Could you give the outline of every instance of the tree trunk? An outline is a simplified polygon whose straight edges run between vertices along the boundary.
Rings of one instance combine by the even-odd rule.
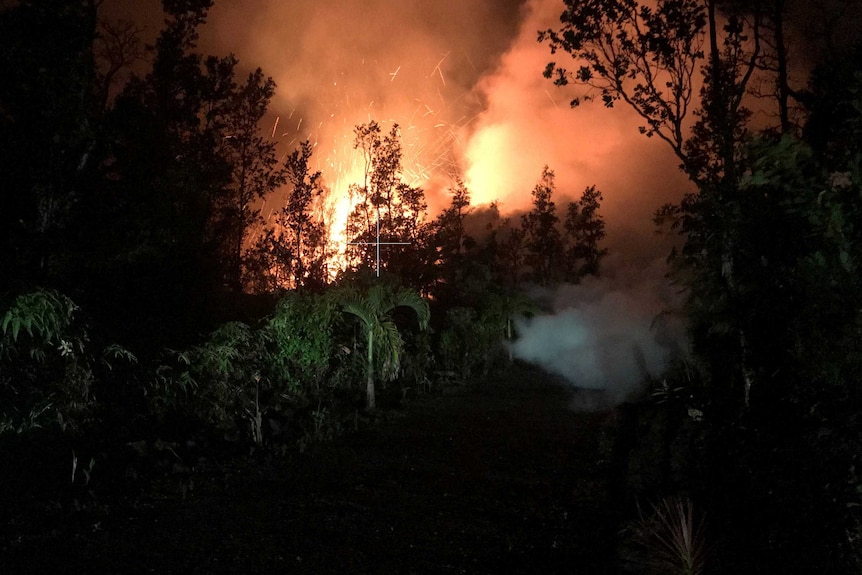
[[[510,364],[513,363],[512,338],[511,318],[507,318],[506,323],[506,334],[508,353],[508,359]]]
[[[790,92],[788,81],[787,58],[787,52],[784,38],[783,21],[785,5],[785,0],[776,0],[773,7],[774,39],[776,47],[777,67],[777,75],[779,112],[782,134],[790,133],[791,128],[789,116],[789,108],[788,103]]]
[[[376,406],[375,395],[374,378],[373,355],[373,331],[369,329],[368,333],[367,382],[366,390],[367,398],[367,410],[373,410]]]

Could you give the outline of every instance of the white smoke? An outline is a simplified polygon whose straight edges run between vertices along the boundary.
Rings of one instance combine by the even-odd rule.
[[[602,278],[588,278],[580,285],[562,285],[551,295],[552,313],[521,320],[517,323],[518,340],[511,346],[515,356],[563,377],[574,387],[586,391],[578,395],[579,407],[584,409],[604,407],[620,403],[641,391],[647,378],[660,375],[670,358],[684,354],[685,342],[682,320],[672,312],[678,306],[676,293],[664,277],[664,262],[656,262],[640,269],[632,265],[618,266]]]

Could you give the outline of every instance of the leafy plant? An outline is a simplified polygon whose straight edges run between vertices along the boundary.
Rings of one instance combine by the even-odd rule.
[[[34,292],[18,295],[0,319],[0,330],[2,334],[0,341],[0,358],[18,357],[25,350],[31,359],[44,360],[51,346],[57,347],[61,354],[68,355],[73,351],[73,345],[79,352],[83,346],[81,340],[64,339],[73,320],[73,315],[78,308],[71,299],[53,290],[38,290]]]
[[[318,386],[323,380],[328,369],[335,350],[333,334],[333,324],[338,303],[334,294],[323,294],[288,292],[278,303],[273,317],[269,320],[268,327],[272,335],[274,346],[272,358],[272,366],[279,378],[283,378],[291,388],[298,391],[304,382]]]
[[[346,290],[341,294],[342,310],[360,319],[366,339],[366,403],[368,409],[375,409],[375,373],[379,373],[384,380],[393,380],[400,370],[401,355],[403,348],[403,341],[391,313],[398,307],[407,307],[413,309],[417,316],[420,329],[426,329],[430,318],[430,309],[426,300],[410,290],[395,288],[386,284],[376,284],[363,293],[353,290]]]
[[[93,402],[91,389],[94,379],[92,358],[86,349],[89,342],[86,332],[73,321],[78,308],[70,298],[53,290],[38,290],[17,296],[0,317],[0,400],[0,433],[7,432],[21,433],[53,423],[63,429],[77,429],[90,414]]]
[[[255,330],[240,322],[229,322],[213,332],[206,342],[183,352],[173,352],[170,364],[161,365],[157,370],[151,400],[154,409],[161,414],[173,413],[221,428],[240,428],[243,421],[248,423],[254,441],[262,443],[262,417],[261,392],[270,386],[270,379],[264,374],[268,355],[267,346],[270,336],[267,330]]]
[[[530,316],[538,311],[538,306],[523,293],[513,292],[515,293],[491,293],[487,299],[482,310],[482,324],[490,331],[489,335],[496,344],[501,334],[509,345],[515,339],[514,320],[519,317]],[[511,347],[509,347],[509,360],[512,361]]]
[[[477,329],[477,313],[473,308],[465,307],[455,307],[448,310],[446,314],[446,328],[441,332],[440,347],[440,354],[443,366],[446,370],[455,374],[462,381],[468,380],[474,369],[481,361],[484,352],[483,335]]]

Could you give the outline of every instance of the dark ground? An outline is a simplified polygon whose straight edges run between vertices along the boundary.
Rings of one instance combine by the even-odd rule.
[[[116,493],[82,509],[54,513],[42,532],[32,532],[1,542],[0,573],[342,573],[495,573],[614,573],[619,524],[609,499],[600,447],[604,416],[579,414],[568,409],[570,393],[537,371],[520,366],[504,378],[492,378],[447,396],[413,402],[401,417],[383,418],[376,424],[268,463],[251,458],[228,466],[206,466],[170,488],[153,484],[148,492],[131,497]]]

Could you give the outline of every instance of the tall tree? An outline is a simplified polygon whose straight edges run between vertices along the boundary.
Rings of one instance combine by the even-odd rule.
[[[605,227],[604,220],[599,211],[603,195],[593,186],[589,186],[584,191],[580,199],[576,202],[569,202],[564,223],[565,233],[565,281],[577,282],[586,275],[598,275],[601,259],[607,254],[607,250],[599,246],[605,235]]]
[[[248,233],[252,227],[263,223],[257,203],[287,181],[286,172],[290,173],[290,164],[285,167],[279,167],[275,152],[275,142],[264,138],[260,131],[260,122],[264,116],[275,90],[275,82],[270,78],[265,78],[260,67],[248,75],[244,85],[230,89],[224,100],[225,109],[216,115],[215,110],[210,110],[212,127],[222,134],[221,154],[231,167],[231,176],[227,191],[219,200],[216,224],[221,237],[225,238],[223,256],[227,269],[227,283],[236,293],[242,290],[247,269],[244,255]],[[215,71],[221,62],[210,57],[207,61],[208,78],[217,80],[222,76]],[[217,94],[218,88],[213,85],[213,92]]]
[[[449,190],[451,197],[449,206],[442,211],[430,225],[431,236],[428,247],[428,263],[434,270],[432,291],[435,299],[441,299],[450,302],[475,291],[470,288],[472,273],[480,263],[475,253],[476,241],[466,233],[465,221],[470,211],[470,192],[460,180]]]
[[[600,93],[607,107],[622,99],[645,120],[640,132],[664,140],[680,160],[682,168],[699,190],[689,195],[678,205],[663,208],[659,216],[675,219],[686,236],[684,252],[692,269],[700,275],[699,289],[710,289],[707,306],[719,315],[732,317],[733,327],[721,337],[733,339],[738,361],[723,363],[734,367],[730,374],[740,402],[745,403],[752,381],[745,334],[733,302],[737,294],[734,272],[734,256],[738,241],[729,222],[739,205],[739,179],[744,172],[738,152],[747,134],[746,120],[750,115],[742,103],[759,55],[759,19],[749,23],[737,13],[727,13],[721,26],[718,0],[659,0],[654,8],[633,0],[567,0],[561,29],[540,31],[539,40],[549,42],[552,53],[560,50],[585,63],[573,74],[552,61],[544,72],[562,86],[574,81]],[[692,107],[698,71],[702,71],[701,107]],[[696,119],[689,136],[687,119],[692,114]],[[694,305],[705,300],[693,298]]]
[[[98,26],[97,35],[93,50],[97,65],[96,92],[103,108],[108,108],[110,103],[130,78],[134,65],[145,58],[145,49],[141,41],[140,36],[143,30],[130,21],[124,20],[115,22],[100,20]]]
[[[259,197],[284,181],[271,144],[259,136],[258,125],[275,87],[259,70],[248,75],[242,83],[237,81],[237,60],[233,57],[204,56],[197,50],[198,28],[206,21],[210,0],[166,0],[163,5],[168,19],[152,50],[152,67],[143,78],[135,76],[113,102],[105,123],[105,144],[98,150],[102,184],[94,187],[83,213],[91,224],[82,230],[81,264],[92,297],[114,302],[114,308],[106,310],[106,321],[129,315],[137,323],[131,337],[147,340],[164,335],[188,338],[207,328],[206,322],[217,321],[228,291],[238,292],[242,283],[243,249],[248,229],[260,217],[255,203]]]
[[[400,130],[397,124],[393,125],[388,134],[384,135],[378,123],[374,121],[355,127],[354,147],[362,152],[364,161],[363,183],[350,185],[351,198],[354,208],[348,218],[346,231],[350,242],[362,242],[369,244],[379,242],[404,242],[408,245],[398,246],[398,250],[385,249],[388,256],[379,262],[381,268],[389,270],[408,279],[422,272],[413,266],[420,258],[425,231],[424,220],[427,207],[423,190],[409,185],[403,180],[402,153]],[[353,263],[374,266],[378,264],[374,250],[356,248]],[[415,276],[411,284],[417,283]]]
[[[560,263],[564,251],[562,238],[558,228],[559,220],[556,214],[556,205],[552,198],[555,190],[555,173],[545,165],[539,182],[532,191],[533,210],[521,216],[521,223],[526,248],[529,255],[528,262],[532,272],[528,279],[541,285],[548,285],[559,280]]]
[[[560,82],[581,81],[605,88],[610,104],[616,96],[632,105],[648,121],[643,131],[662,130],[698,190],[662,212],[684,236],[685,244],[672,260],[688,292],[689,330],[703,388],[691,385],[691,391],[703,394],[705,465],[720,472],[721,479],[705,478],[703,487],[728,532],[738,532],[739,557],[758,553],[757,566],[779,572],[806,570],[858,572],[859,516],[847,511],[858,504],[858,494],[842,488],[848,483],[858,490],[859,478],[855,471],[860,440],[856,419],[859,355],[850,341],[858,340],[860,239],[858,231],[860,171],[856,130],[859,110],[858,81],[844,75],[841,90],[822,93],[828,117],[838,110],[840,130],[805,130],[821,139],[818,154],[792,137],[794,129],[788,129],[787,86],[776,85],[781,138],[770,132],[754,139],[743,102],[749,83],[758,66],[770,65],[782,84],[780,25],[782,2],[658,1],[655,11],[636,2],[567,2],[563,30],[543,34],[554,46],[588,62],[579,74],[571,75],[553,65],[548,69]],[[684,127],[673,135],[678,116],[662,115],[663,103],[634,98],[635,93],[661,96],[672,112],[691,95],[672,81],[662,93],[663,78],[630,64],[646,55],[661,64],[666,45],[681,34],[706,47],[705,51],[682,53],[677,60],[694,72],[700,59],[705,59],[701,100],[689,138]],[[669,18],[671,8],[691,10],[685,19]],[[829,527],[815,534],[805,527],[812,522]],[[766,43],[775,61],[761,58]],[[652,23],[661,13],[664,24]]]
[[[321,171],[311,171],[310,164],[313,148],[309,141],[305,141],[285,159],[285,168],[290,188],[285,204],[276,215],[274,227],[266,230],[254,249],[257,258],[264,263],[259,266],[258,274],[271,279],[267,284],[266,291],[288,287],[296,289],[308,286],[320,287],[328,280],[326,262],[328,255],[328,229],[324,220],[321,202],[324,192]]]
[[[686,138],[684,126],[695,96],[697,69],[703,56],[704,32],[708,21],[700,0],[660,0],[655,9],[632,0],[566,0],[566,9],[560,17],[562,27],[558,30],[549,29],[539,32],[539,42],[548,42],[552,53],[563,51],[582,64],[574,73],[553,61],[546,66],[545,75],[561,86],[574,82],[590,89],[582,98],[588,101],[600,97],[605,106],[611,107],[622,99],[645,121],[639,130],[648,137],[657,136],[668,144],[685,166],[689,161],[684,149]],[[571,101],[573,107],[581,104],[581,97]]]

